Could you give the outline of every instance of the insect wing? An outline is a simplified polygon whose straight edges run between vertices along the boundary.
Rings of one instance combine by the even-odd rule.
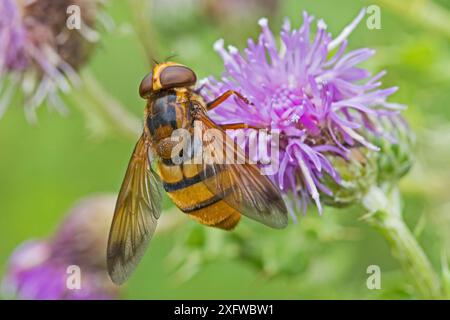
[[[121,284],[126,281],[141,259],[155,231],[158,219],[160,215],[162,198],[159,178],[150,166],[147,146],[144,134],[137,143],[130,161],[127,170],[117,201],[112,224],[109,236],[107,252],[107,263],[109,275],[114,283]]]
[[[222,197],[225,202],[245,216],[262,223],[270,227],[280,229],[286,227],[288,222],[287,210],[279,190],[269,178],[261,173],[256,165],[250,164],[243,150],[238,146],[234,144],[232,139],[204,113],[199,113],[193,126],[201,126],[203,141],[202,149],[203,158],[197,170],[203,175],[203,182],[211,192]]]

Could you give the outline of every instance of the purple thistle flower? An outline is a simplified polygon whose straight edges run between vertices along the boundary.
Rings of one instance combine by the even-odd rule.
[[[398,121],[403,105],[387,102],[387,97],[394,93],[398,88],[380,89],[380,78],[384,75],[384,71],[372,76],[368,71],[356,66],[374,55],[375,50],[364,48],[346,52],[347,37],[366,14],[363,9],[350,25],[345,28],[339,36],[333,39],[322,19],[318,21],[315,36],[311,37],[312,16],[303,12],[303,26],[292,31],[289,20],[285,20],[280,34],[281,46],[277,46],[276,40],[268,26],[268,21],[264,18],[259,21],[262,31],[256,43],[250,38],[243,55],[232,45],[226,50],[222,39],[217,41],[214,47],[224,61],[225,71],[219,81],[211,76],[202,82],[202,91],[209,99],[229,90],[236,90],[248,98],[254,105],[247,105],[239,100],[229,100],[219,107],[211,111],[211,117],[221,123],[245,122],[253,126],[280,130],[280,148],[279,171],[272,177],[284,193],[292,193],[295,204],[288,202],[291,213],[297,208],[305,209],[312,198],[321,213],[320,194],[332,195],[332,191],[323,182],[326,174],[338,184],[342,181],[340,175],[329,159],[330,155],[348,159],[352,148],[363,147],[369,150],[378,151],[378,147],[371,143],[371,137],[384,135],[382,121]]]
[[[11,256],[7,272],[2,284],[2,290],[5,295],[11,296],[21,299],[38,300],[75,299],[114,299],[118,297],[118,289],[110,280],[106,270],[106,246],[109,228],[112,218],[115,202],[115,196],[97,196],[82,201],[72,209],[54,237],[48,240],[30,240],[19,246]],[[71,266],[78,266],[80,271],[80,288],[70,288],[67,284],[69,275],[67,270]]]
[[[16,89],[20,87],[25,98],[25,111],[29,120],[35,121],[35,109],[46,100],[60,112],[65,112],[66,109],[58,94],[59,92],[68,93],[72,84],[78,84],[77,70],[86,62],[94,43],[98,41],[98,33],[93,28],[97,17],[100,0],[88,1],[84,0],[66,1],[35,0],[29,1],[0,0],[0,117],[3,115]],[[68,18],[66,11],[70,5],[77,5],[80,9],[82,23],[80,29],[70,29],[65,25]]]

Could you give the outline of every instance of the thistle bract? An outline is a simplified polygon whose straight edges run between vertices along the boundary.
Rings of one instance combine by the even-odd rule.
[[[380,147],[380,152],[376,153],[376,158],[378,170],[378,175],[377,182],[381,185],[385,183],[394,184],[398,182],[398,180],[408,173],[412,166],[413,162],[413,149],[415,142],[415,136],[404,121],[393,122],[395,123],[390,122],[384,125],[386,131],[393,135],[384,139],[381,137],[373,137],[373,143]]]
[[[330,189],[331,193],[321,193],[324,203],[334,207],[344,207],[361,201],[371,186],[376,183],[377,175],[377,165],[376,160],[377,152],[366,148],[352,148],[348,155],[347,159],[334,155],[329,155],[328,158],[330,162],[339,174],[340,178],[339,184],[329,176],[324,176],[323,183]]]
[[[355,20],[339,35],[333,39],[323,19],[317,22],[315,35],[312,34],[313,17],[303,12],[303,25],[298,29],[292,29],[289,20],[285,20],[280,34],[281,44],[277,46],[277,40],[269,28],[267,19],[261,19],[259,23],[262,29],[257,41],[249,39],[247,47],[242,55],[233,45],[225,49],[223,40],[217,41],[214,47],[224,61],[225,70],[220,80],[210,77],[203,81],[202,93],[211,98],[229,90],[237,90],[254,104],[249,105],[237,100],[229,100],[222,105],[211,111],[211,117],[220,123],[244,122],[253,126],[279,130],[280,136],[278,146],[280,151],[279,171],[271,177],[284,193],[290,194],[291,212],[298,208],[305,210],[311,198],[321,212],[320,195],[335,196],[332,189],[337,185],[342,185],[342,175],[336,167],[336,156],[350,164],[352,149],[357,148],[378,152],[380,148],[371,142],[371,137],[385,138],[386,133],[380,124],[386,119],[394,123],[401,121],[400,110],[404,109],[403,105],[387,102],[387,98],[396,91],[396,87],[382,89],[380,80],[385,71],[374,75],[357,65],[373,56],[376,51],[366,48],[347,51],[347,36],[356,26],[366,13],[363,9]]]

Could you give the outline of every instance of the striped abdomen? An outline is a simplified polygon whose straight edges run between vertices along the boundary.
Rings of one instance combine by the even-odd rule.
[[[205,179],[213,179],[211,172],[199,173],[197,164],[189,164],[175,165],[167,161],[158,161],[159,172],[165,189],[167,193],[172,200],[180,209],[191,217],[203,224],[228,230],[234,228],[239,221],[240,217],[240,213],[228,205],[221,197],[212,193],[203,182]]]

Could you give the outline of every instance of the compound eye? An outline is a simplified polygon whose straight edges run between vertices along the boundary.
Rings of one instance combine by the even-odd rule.
[[[161,72],[160,77],[160,81],[162,88],[166,89],[176,87],[184,87],[194,85],[196,82],[196,76],[194,72],[190,69],[184,66],[168,66]]]
[[[151,94],[153,85],[153,75],[151,71],[150,73],[145,76],[141,82],[139,89],[139,93],[142,98],[146,98]]]

